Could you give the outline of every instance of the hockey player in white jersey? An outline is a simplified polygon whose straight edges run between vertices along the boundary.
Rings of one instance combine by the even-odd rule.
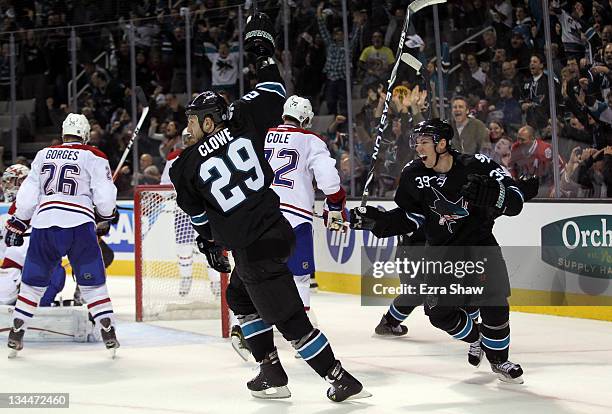
[[[184,296],[188,295],[192,286],[193,276],[193,258],[196,235],[191,223],[190,218],[181,210],[176,206],[174,226],[180,277],[179,290],[179,295]],[[172,185],[169,175],[170,168],[186,147],[193,145],[196,141],[185,127],[182,132],[182,143],[183,147],[175,150],[169,153],[161,177],[160,184],[165,185]],[[216,296],[220,296],[220,273],[214,269],[208,267],[207,271],[212,292]]]
[[[83,297],[106,346],[114,357],[119,344],[115,332],[112,304],[107,290],[104,264],[97,240],[95,221],[110,221],[117,215],[116,204],[116,188],[113,183],[109,164],[104,153],[86,144],[89,138],[90,127],[86,116],[77,114],[69,114],[62,125],[63,144],[49,147],[38,152],[32,164],[32,171],[20,187],[16,200],[16,211],[6,223],[6,246],[18,246],[23,244],[25,231],[31,226],[30,244],[23,269],[22,280],[14,313],[13,325],[9,333],[8,346],[11,351],[9,356],[14,357],[23,347],[23,337],[49,282],[53,268],[59,264],[64,254],[68,256]]]
[[[323,139],[308,129],[311,125],[314,114],[309,100],[295,95],[288,98],[283,109],[283,124],[269,130],[265,142],[265,154],[275,174],[272,187],[280,199],[280,206],[283,214],[293,227],[296,237],[296,250],[289,259],[288,265],[294,276],[298,290],[306,311],[310,311],[310,274],[315,271],[312,227],[314,198],[313,178],[317,186],[326,196],[325,210],[326,224],[330,230],[340,230],[344,228],[342,222],[346,220],[344,209],[346,194],[340,183],[340,178],[333,159]]]

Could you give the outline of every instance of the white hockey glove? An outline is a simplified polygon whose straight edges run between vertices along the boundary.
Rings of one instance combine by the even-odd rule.
[[[347,227],[344,223],[348,221],[347,211],[345,207],[346,199],[346,194],[344,189],[341,186],[339,191],[326,197],[323,214],[324,222],[326,226],[329,230],[347,232]]]
[[[5,225],[6,231],[5,242],[7,246],[19,246],[23,245],[24,241],[24,237],[23,236],[27,230],[29,226],[29,220],[21,220],[15,216],[11,216],[7,221]]]

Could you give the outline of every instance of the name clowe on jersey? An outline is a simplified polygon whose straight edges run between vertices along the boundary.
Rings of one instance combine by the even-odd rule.
[[[198,150],[200,154],[204,157],[212,153],[217,150],[222,146],[226,145],[234,139],[227,128],[225,128],[215,133],[209,137],[204,139],[203,143],[199,145]]]

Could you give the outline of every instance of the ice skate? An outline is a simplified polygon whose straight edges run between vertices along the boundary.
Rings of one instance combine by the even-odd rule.
[[[192,282],[193,279],[191,275],[187,276],[181,276],[179,287],[179,295],[181,296],[185,296],[189,294],[191,288]]]
[[[244,361],[248,361],[251,355],[251,352],[249,348],[248,344],[245,339],[242,331],[239,325],[234,325],[231,330],[230,338],[232,346],[238,354]]]
[[[340,402],[351,399],[355,399],[371,397],[372,394],[363,389],[363,385],[342,367],[340,361],[336,361],[333,367],[328,372],[325,378],[325,380],[332,385],[327,391],[327,397],[334,402]]]
[[[9,353],[8,358],[15,358],[19,351],[23,350],[23,339],[25,332],[23,328],[25,322],[23,320],[16,318],[13,323],[14,326],[11,329],[8,336],[8,341],[7,345],[9,348]]]
[[[513,363],[509,361],[498,363],[491,363],[491,368],[493,372],[497,374],[498,378],[503,382],[518,384],[522,384],[524,381],[522,377],[523,371],[520,365]]]
[[[111,353],[111,357],[114,359],[116,356],[116,351],[120,346],[120,344],[116,337],[115,331],[115,327],[113,326],[110,318],[104,318],[100,320],[101,327],[100,331],[103,341],[106,347]]]
[[[291,394],[287,386],[288,382],[288,378],[279,360],[277,350],[270,352],[260,363],[259,372],[255,378],[247,382],[247,387],[255,398],[269,399],[289,398]]]
[[[379,324],[375,329],[375,334],[381,336],[394,337],[405,336],[408,332],[408,328],[403,325],[394,326],[388,322],[384,314]]]
[[[481,346],[481,342],[480,337],[476,342],[470,343],[468,353],[468,361],[472,366],[477,367],[480,365],[484,354],[484,352]]]

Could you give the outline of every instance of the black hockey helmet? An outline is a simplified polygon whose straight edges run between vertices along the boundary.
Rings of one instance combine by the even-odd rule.
[[[205,91],[196,96],[187,106],[185,112],[188,117],[191,115],[196,115],[200,124],[204,121],[205,117],[211,117],[215,124],[221,123],[226,121],[229,119],[227,103],[223,97],[217,93],[212,91]]]
[[[454,132],[453,127],[447,122],[438,118],[432,118],[432,119],[420,122],[414,128],[412,134],[412,141],[416,144],[416,138],[421,135],[427,135],[432,137],[435,144],[439,143],[440,139],[446,139],[447,146],[450,147]]]

